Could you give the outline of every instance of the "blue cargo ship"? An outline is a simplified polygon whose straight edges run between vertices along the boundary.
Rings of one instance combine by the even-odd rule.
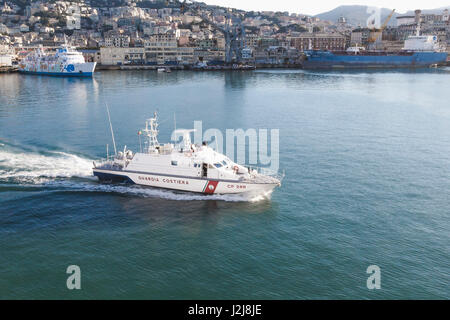
[[[351,47],[344,51],[310,50],[305,51],[306,58],[302,64],[305,69],[354,68],[394,68],[407,67],[411,68],[418,67],[426,67],[443,64],[447,61],[447,53],[444,49],[440,47],[436,36],[416,35],[408,38],[405,42],[403,50],[399,52],[375,51],[367,51],[362,47]]]

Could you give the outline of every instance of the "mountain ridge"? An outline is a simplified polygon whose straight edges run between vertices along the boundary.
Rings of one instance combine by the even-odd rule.
[[[336,23],[338,19],[342,16],[346,18],[348,24],[356,26],[365,26],[367,23],[367,19],[371,14],[366,11],[369,6],[363,5],[341,5],[331,10],[313,16],[318,18]],[[407,15],[414,15],[414,10],[410,10],[404,13],[395,12],[389,22],[387,26],[392,26],[396,25],[396,20],[394,19],[398,16]],[[441,13],[445,9],[450,9],[450,6],[446,6],[433,9],[425,9],[421,12],[427,14],[436,13]],[[379,8],[381,11],[381,24],[393,10],[388,8]]]

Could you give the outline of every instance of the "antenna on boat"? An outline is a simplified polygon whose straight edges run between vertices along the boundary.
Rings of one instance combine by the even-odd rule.
[[[217,130],[214,132],[216,133],[215,136],[215,141],[216,149],[215,147],[216,150],[214,151],[218,152],[218,145],[217,138],[218,134],[217,136]]]
[[[176,114],[174,111],[174,130],[176,130]]]
[[[105,102],[105,104],[107,111],[109,123],[111,132],[112,138],[114,149],[115,155],[117,155],[116,145],[114,135],[113,129],[110,116],[109,108],[107,102]]]

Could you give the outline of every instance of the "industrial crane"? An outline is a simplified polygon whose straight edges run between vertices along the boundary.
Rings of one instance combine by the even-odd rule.
[[[372,29],[372,31],[370,33],[368,40],[369,44],[372,43],[376,42],[376,41],[380,36],[390,20],[393,15],[395,11],[395,9],[392,10],[392,11],[385,20],[380,28],[381,29]]]
[[[245,30],[239,17],[231,15],[227,12],[225,23],[223,27],[211,21],[207,15],[199,12],[200,5],[197,2],[192,0],[188,2],[185,0],[184,2],[176,1],[180,7],[181,14],[188,10],[192,11],[196,15],[200,16],[204,21],[223,34],[225,39],[225,61],[228,65],[234,61],[238,63],[242,62],[242,50],[245,45]]]

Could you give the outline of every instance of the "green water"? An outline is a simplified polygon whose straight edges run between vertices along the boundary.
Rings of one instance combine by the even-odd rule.
[[[339,73],[290,70],[243,72],[174,72],[170,74],[151,72],[98,72],[93,79],[72,79],[11,74],[0,75],[0,298],[54,298],[224,299],[347,299],[450,298],[450,107],[448,100],[450,69],[437,69],[413,72],[402,71]],[[192,128],[194,120],[203,120],[203,129],[272,128],[280,130],[280,167],[287,174],[281,187],[275,190],[270,199],[251,202],[228,196],[211,197],[132,186],[99,184],[91,175],[92,160],[105,156],[105,144],[111,144],[104,101],[109,103],[118,146],[138,149],[136,132],[157,108],[160,116],[160,141],[167,141],[173,128],[173,114],[176,113],[177,127]],[[70,264],[81,267],[81,290],[68,290],[66,269]],[[378,265],[381,270],[381,289],[369,290],[366,285],[368,265]]]

